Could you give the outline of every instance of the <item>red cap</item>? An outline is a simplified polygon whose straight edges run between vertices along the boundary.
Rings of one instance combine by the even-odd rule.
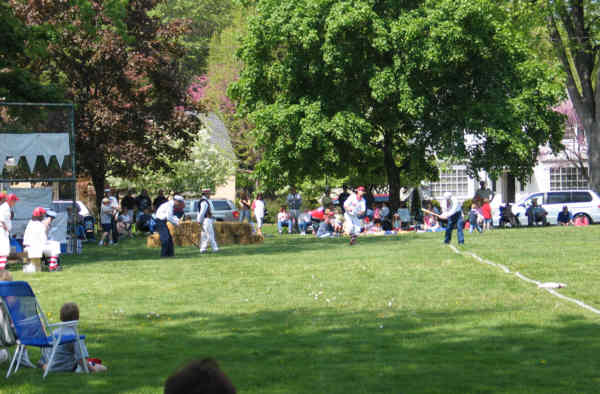
[[[359,186],[356,190],[358,191],[365,192],[366,190],[364,186]]]
[[[41,207],[38,207],[33,210],[33,216],[38,217],[44,216],[46,214],[46,210],[45,209]]]
[[[2,200],[6,199],[7,196],[6,193],[2,192],[0,192],[0,200]]]
[[[6,201],[19,201],[19,198],[14,194],[9,194],[6,199],[8,200]]]

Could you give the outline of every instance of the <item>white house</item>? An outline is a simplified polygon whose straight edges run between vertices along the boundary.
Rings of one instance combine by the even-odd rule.
[[[461,201],[472,198],[479,187],[479,182],[483,179],[494,192],[494,196],[491,206],[496,209],[502,204],[509,202],[517,202],[533,193],[588,188],[587,173],[587,145],[583,130],[569,127],[565,130],[565,135],[562,141],[565,147],[564,151],[554,154],[548,146],[540,147],[538,162],[534,169],[531,179],[526,183],[521,183],[507,171],[500,178],[494,181],[484,172],[479,173],[479,179],[475,179],[467,175],[466,166],[462,165],[455,165],[446,171],[441,171],[439,182],[423,183],[423,193],[425,198],[441,199],[445,191],[449,191]]]

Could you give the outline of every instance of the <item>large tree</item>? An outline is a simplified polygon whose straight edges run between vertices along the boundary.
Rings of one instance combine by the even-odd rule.
[[[258,142],[266,149],[258,170],[273,183],[281,184],[324,174],[340,175],[384,167],[393,205],[398,205],[400,182],[403,171],[423,177],[432,172],[431,163],[441,159],[452,158],[467,162],[473,172],[484,169],[496,176],[507,170],[522,179],[529,177],[536,160],[539,145],[550,142],[554,149],[560,146],[562,117],[551,109],[561,93],[545,65],[530,61],[528,43],[512,24],[506,8],[491,0],[386,1],[382,0],[263,0],[258,2],[256,16],[251,20],[248,34],[240,52],[244,67],[241,78],[230,90],[256,126]]]
[[[179,20],[166,24],[148,14],[157,4],[157,0],[130,0],[125,2],[118,0],[82,0],[67,2],[10,0],[19,16],[31,27],[45,32],[48,38],[46,50],[46,67],[55,79],[67,87],[68,97],[75,105],[76,147],[79,168],[92,177],[99,205],[107,174],[132,178],[139,169],[164,167],[168,165],[162,158],[185,157],[187,143],[193,139],[193,117],[185,116],[185,82],[178,77],[178,61],[185,53],[179,42],[186,29],[186,24]]]
[[[600,191],[600,90],[598,84],[600,80],[600,2],[593,0],[545,0],[541,3],[548,9],[548,22],[551,39],[566,74],[566,80],[569,96],[584,129],[588,148],[588,158],[590,185],[595,191]]]

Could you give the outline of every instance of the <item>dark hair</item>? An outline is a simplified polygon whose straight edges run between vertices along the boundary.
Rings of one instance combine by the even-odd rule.
[[[60,310],[60,318],[62,322],[68,321],[79,320],[79,310],[77,304],[72,302],[64,303]]]
[[[31,220],[34,221],[41,221],[45,218],[42,216],[32,216]]]
[[[221,370],[216,360],[210,358],[206,358],[200,361],[194,360],[187,364],[168,378],[165,383],[164,394],[236,394],[236,389],[227,377]]]

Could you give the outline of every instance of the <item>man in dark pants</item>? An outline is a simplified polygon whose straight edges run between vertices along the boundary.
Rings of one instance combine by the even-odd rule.
[[[444,199],[442,202],[442,213],[440,216],[441,219],[447,219],[448,221],[446,229],[444,243],[450,244],[453,227],[456,226],[457,230],[458,243],[460,245],[464,244],[464,236],[463,232],[464,222],[462,214],[462,207],[455,198],[454,199],[449,191],[444,194]]]
[[[171,201],[167,201],[160,205],[156,213],[156,230],[159,234],[161,242],[161,257],[170,257],[174,256],[174,249],[173,240],[168,228],[167,222],[171,222],[175,225],[179,225],[180,219],[173,212],[182,210],[185,205],[185,201],[183,197],[179,195],[175,195]]]

